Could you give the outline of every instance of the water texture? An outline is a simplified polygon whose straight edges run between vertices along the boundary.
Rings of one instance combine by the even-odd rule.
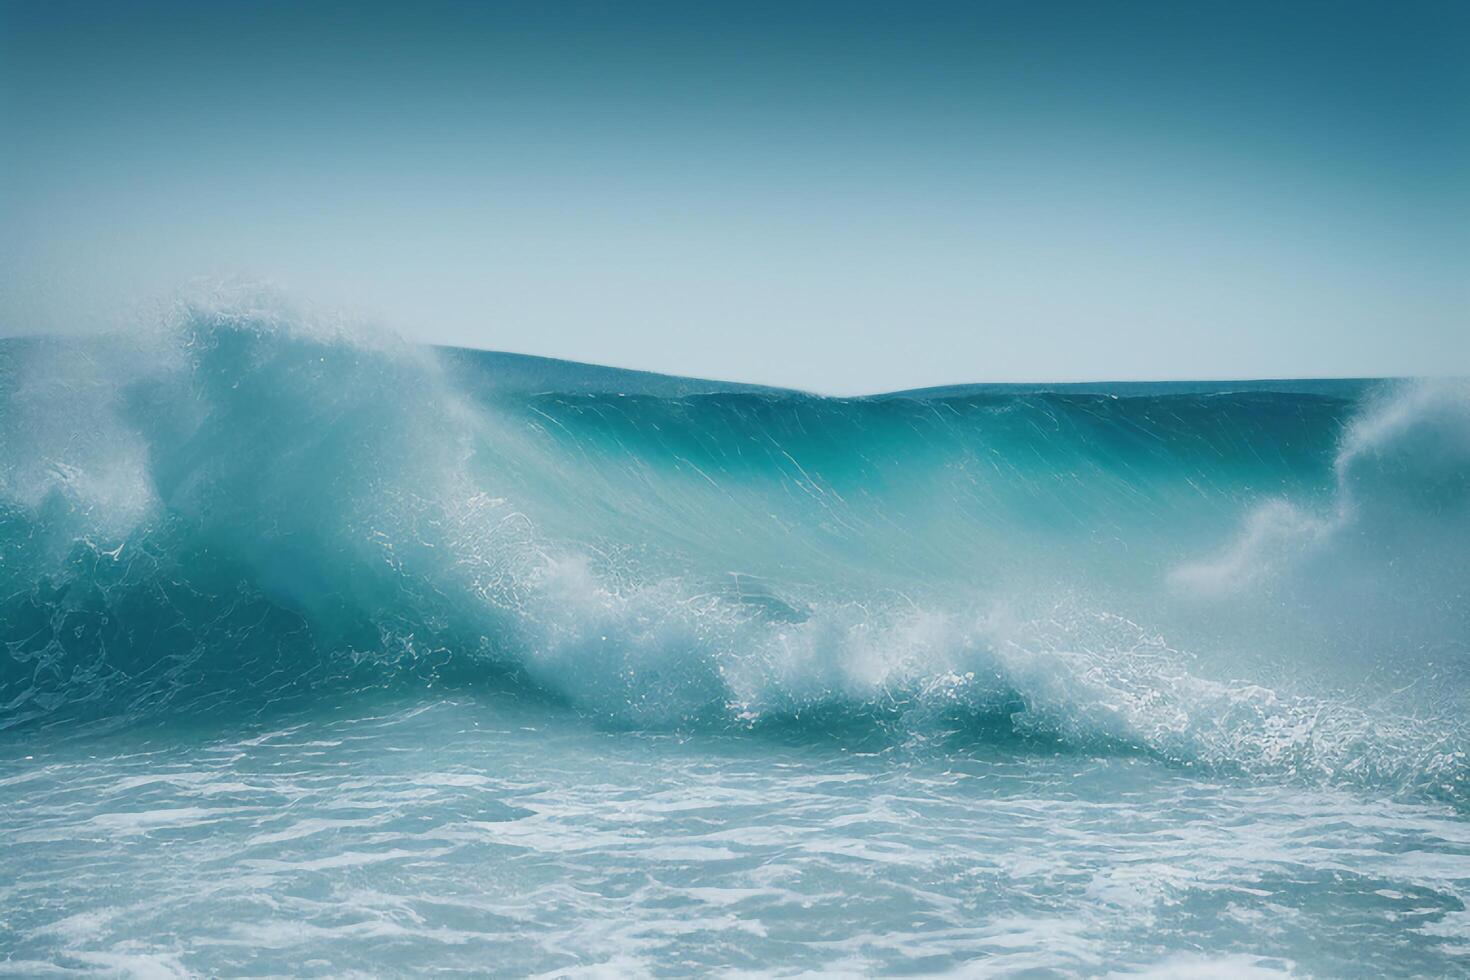
[[[167,976],[459,972],[504,974],[891,973],[1449,975],[1470,973],[1470,728],[1470,386],[1456,381],[967,387],[846,399],[407,344],[376,332],[239,304],[184,308],[131,336],[0,342],[0,972]]]

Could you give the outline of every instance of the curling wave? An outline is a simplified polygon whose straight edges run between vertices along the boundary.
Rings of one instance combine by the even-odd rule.
[[[1470,394],[1462,384],[1397,384],[1354,390],[967,391],[850,400],[700,383],[422,348],[370,332],[239,306],[184,309],[147,336],[7,342],[0,360],[0,727],[107,724],[223,710],[251,713],[378,689],[497,686],[564,702],[611,725],[779,730],[940,746],[971,739],[1146,752],[1185,766],[1355,782],[1464,799],[1467,782],[1464,669],[1470,632]]]

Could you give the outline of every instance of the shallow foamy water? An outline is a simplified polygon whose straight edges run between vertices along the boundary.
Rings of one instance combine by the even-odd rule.
[[[88,740],[35,736],[7,744],[1,769],[0,940],[7,972],[116,971],[132,975],[389,973],[435,969],[513,975],[605,970],[621,973],[1042,971],[1047,973],[1293,971],[1302,975],[1455,974],[1470,970],[1470,829],[1449,807],[1391,802],[1346,792],[1206,779],[1144,759],[981,749],[935,753],[910,744],[860,753],[849,744],[791,743],[755,735],[677,737],[606,731],[508,698],[359,705],[246,732],[167,728]]]

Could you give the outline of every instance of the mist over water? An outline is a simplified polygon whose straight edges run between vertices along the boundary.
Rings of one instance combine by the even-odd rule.
[[[1455,381],[1097,390],[983,389],[846,399],[544,364],[431,348],[263,303],[185,306],[142,334],[0,342],[0,786],[11,836],[1,874],[7,963],[162,972],[322,972],[399,969],[439,963],[523,973],[581,968],[670,973],[796,967],[928,972],[953,968],[1445,973],[1464,970],[1470,676],[1470,387]],[[200,903],[196,926],[176,920],[184,902]]]

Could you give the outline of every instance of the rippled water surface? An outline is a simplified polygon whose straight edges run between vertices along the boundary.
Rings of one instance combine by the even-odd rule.
[[[1117,971],[1291,971],[1308,975],[1459,974],[1470,964],[1470,828],[1450,809],[1323,791],[1205,779],[1143,759],[982,749],[936,753],[921,745],[857,748],[753,736],[657,736],[605,731],[537,705],[494,698],[362,705],[243,731],[169,727],[100,738],[33,737],[5,746],[0,817],[0,941],[8,973],[114,970],[137,975],[374,973],[428,970],[525,974],[607,970],[621,973],[1025,971],[1093,975]]]

